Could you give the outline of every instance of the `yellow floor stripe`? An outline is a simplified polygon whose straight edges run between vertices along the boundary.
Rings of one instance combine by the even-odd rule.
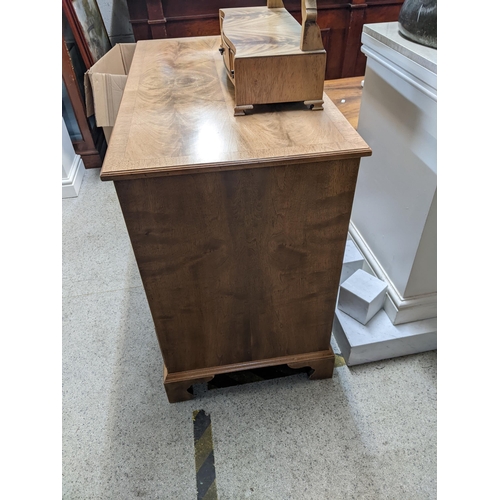
[[[334,368],[336,368],[347,365],[346,364],[345,359],[339,354],[335,354],[335,357]]]
[[[210,453],[213,449],[212,433],[210,425],[205,431],[202,437],[196,442],[195,447],[195,456],[196,472],[198,473],[200,468],[203,464]]]
[[[215,469],[214,455],[211,420],[210,415],[203,410],[198,410],[193,412],[193,426],[194,440],[195,462],[197,493],[197,500],[217,500],[216,476]]]
[[[218,500],[216,484],[214,481],[210,487],[203,498],[203,500]]]

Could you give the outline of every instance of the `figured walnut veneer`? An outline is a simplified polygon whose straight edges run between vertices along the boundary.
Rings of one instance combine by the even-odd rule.
[[[257,167],[360,157],[370,155],[370,149],[327,96],[323,95],[325,113],[304,113],[299,105],[268,106],[242,119],[233,116],[234,100],[234,87],[227,81],[223,62],[218,52],[220,37],[205,37],[140,41],[138,42],[101,174],[103,180],[196,173],[214,170]]]
[[[360,156],[370,155],[369,148],[325,95],[323,113],[305,113],[294,104],[269,106],[242,119],[233,116],[233,93],[218,51],[219,37],[196,38],[138,42],[118,116],[101,174],[102,180],[113,180],[143,282],[165,366],[165,385],[170,402],[185,400],[191,396],[187,390],[194,382],[205,381],[219,373],[283,364],[312,367],[312,377],[331,377],[334,356],[329,344],[334,310]]]

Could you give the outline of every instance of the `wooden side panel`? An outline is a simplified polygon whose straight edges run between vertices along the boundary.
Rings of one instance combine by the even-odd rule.
[[[164,361],[169,373],[324,350],[328,350],[341,268],[359,162],[355,159],[329,162],[145,179],[114,181],[148,299]]]
[[[348,29],[346,33],[345,50],[343,53],[342,74],[343,78],[350,76],[358,76],[356,73],[356,62],[360,53],[361,41],[361,37],[366,13],[368,5],[363,0],[353,0],[350,6],[350,17]]]

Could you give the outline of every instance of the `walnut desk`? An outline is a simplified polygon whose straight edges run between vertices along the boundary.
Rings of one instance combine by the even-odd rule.
[[[101,173],[101,180],[113,180],[145,290],[164,363],[164,383],[170,403],[190,399],[190,385],[210,380],[217,374],[284,364],[295,368],[311,367],[311,379],[332,377],[334,358],[330,343],[335,304],[360,158],[372,154],[370,149],[325,94],[323,113],[304,110],[303,102],[256,106],[247,116],[234,116],[234,91],[219,53],[220,36],[139,41]]]

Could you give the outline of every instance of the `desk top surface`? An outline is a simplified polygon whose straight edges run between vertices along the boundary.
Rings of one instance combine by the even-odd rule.
[[[101,172],[101,180],[114,180],[259,167],[363,157],[372,154],[369,147],[324,93],[324,111],[309,111],[302,102],[257,106],[246,116],[234,116],[234,89],[226,74],[222,58],[219,53],[220,36],[186,38],[138,41],[116,121]]]

